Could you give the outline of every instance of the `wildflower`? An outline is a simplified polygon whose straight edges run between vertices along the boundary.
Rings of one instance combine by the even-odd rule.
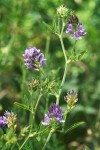
[[[57,8],[57,15],[60,17],[65,17],[67,15],[68,9],[62,5],[61,6]]]
[[[44,67],[46,63],[46,59],[44,59],[44,56],[41,52],[40,54],[40,50],[35,48],[36,47],[29,47],[29,48],[25,50],[25,54],[23,54],[26,67],[29,69],[35,70],[39,70],[41,68],[39,67]]]
[[[47,114],[45,114],[44,121],[41,123],[46,126],[50,124],[51,121],[56,121],[58,123],[62,123],[66,121],[62,119],[64,118],[63,117],[62,108],[58,106],[58,105],[54,103],[54,104],[51,105],[49,109]]]
[[[87,34],[85,33],[87,33],[83,27],[81,22],[79,22],[78,17],[76,15],[72,15],[69,20],[68,23],[68,27],[66,31],[66,33],[71,35],[71,38],[73,38],[77,40],[79,40],[83,38],[81,37]]]
[[[16,118],[16,116],[13,112],[5,111],[4,115],[6,119],[7,123],[8,128],[9,127],[15,124]]]
[[[5,116],[0,116],[0,128],[2,128],[6,126],[7,125],[7,121]]]
[[[66,97],[64,98],[68,105],[68,108],[71,109],[75,106],[74,105],[78,100],[77,94],[74,90],[70,90],[69,92],[68,90]]]

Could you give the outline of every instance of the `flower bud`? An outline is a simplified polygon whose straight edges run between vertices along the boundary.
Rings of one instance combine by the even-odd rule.
[[[78,100],[77,93],[73,90],[72,90],[68,91],[68,92],[65,98],[64,98],[68,105],[68,109],[72,109],[74,106],[74,105]]]
[[[28,82],[28,89],[31,90],[32,90],[36,91],[38,87],[39,83],[39,80],[33,79],[32,81]]]
[[[62,17],[66,17],[68,10],[67,8],[62,5],[61,6],[57,8],[57,14],[58,16],[64,18]]]
[[[74,14],[72,14],[69,20],[70,23],[75,24],[73,23],[78,24],[79,22],[79,21],[78,17]]]

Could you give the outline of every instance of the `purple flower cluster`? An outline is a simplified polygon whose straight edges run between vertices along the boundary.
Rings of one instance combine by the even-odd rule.
[[[16,114],[15,116],[13,112],[5,111],[4,116],[0,116],[0,128],[4,128],[7,124],[8,127],[12,125],[11,122],[15,122],[13,121],[16,120]]]
[[[54,104],[51,105],[49,109],[47,114],[45,114],[44,121],[41,123],[46,126],[50,124],[51,121],[55,121],[59,123],[62,123],[66,121],[62,119],[64,118],[63,117],[62,108],[58,106],[58,105],[54,103]]]
[[[78,25],[77,23],[75,27],[71,21],[68,22],[68,27],[66,31],[66,33],[71,35],[71,38],[73,38],[77,40],[83,39],[82,38],[82,36],[86,35],[86,33],[87,33],[83,27],[81,22],[78,22]]]
[[[46,59],[44,59],[44,57],[43,53],[40,53],[40,50],[35,48],[36,47],[31,47],[25,50],[25,54],[23,54],[24,58],[25,64],[28,69],[37,70],[41,67],[44,67],[46,63]]]

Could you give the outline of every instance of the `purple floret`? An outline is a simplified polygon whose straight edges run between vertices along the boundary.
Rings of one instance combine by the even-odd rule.
[[[79,31],[75,31],[77,32],[74,32],[74,34],[73,38],[77,40],[81,40],[82,38]]]
[[[69,22],[68,25],[68,27],[66,31],[67,34],[72,34],[73,28],[72,24]]]
[[[10,113],[7,109],[4,113],[4,116],[7,118],[11,116],[14,116],[14,113],[11,111]]]
[[[82,23],[79,23],[78,28],[78,30],[80,34],[80,36],[82,36],[86,35],[87,32],[85,30],[82,25]]]
[[[66,121],[62,119],[64,118],[63,117],[62,108],[58,106],[58,105],[54,103],[54,105],[53,103],[49,109],[47,114],[45,114],[44,121],[41,123],[46,126],[49,125],[51,120],[53,120],[59,123],[62,123]]]
[[[44,122],[41,123],[45,126],[46,126],[50,124],[50,118],[46,113],[44,117]]]
[[[7,125],[7,121],[5,116],[0,116],[0,128],[2,128],[6,126]]]
[[[35,70],[41,68],[39,67],[44,67],[46,63],[46,59],[45,59],[43,54],[39,52],[41,51],[40,50],[35,48],[36,47],[31,47],[25,50],[25,54],[23,54],[26,67],[29,69]]]

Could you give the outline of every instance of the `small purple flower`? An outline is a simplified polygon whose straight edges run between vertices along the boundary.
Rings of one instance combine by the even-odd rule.
[[[5,116],[0,116],[0,128],[2,128],[7,125],[7,121]]]
[[[13,112],[5,111],[4,113],[5,117],[11,116],[11,113],[13,116],[14,113]]]
[[[29,48],[25,50],[25,54],[23,54],[26,67],[29,69],[35,70],[39,70],[40,67],[44,67],[46,63],[46,59],[44,59],[44,56],[41,52],[40,54],[40,50],[35,48],[36,47],[29,47]]]
[[[87,32],[85,30],[82,26],[82,25],[81,21],[78,26],[78,30],[80,34],[80,36],[82,36],[86,35]]]
[[[41,123],[46,126],[49,125],[52,120],[58,122],[58,123],[62,123],[66,121],[62,119],[64,118],[63,117],[62,108],[58,106],[58,105],[54,103],[54,105],[53,103],[49,109],[47,114],[45,114],[44,121]]]
[[[72,34],[73,28],[72,24],[69,22],[68,25],[68,27],[66,31],[67,34]]]
[[[77,40],[81,40],[82,38],[79,31],[75,31],[77,32],[74,32],[74,36],[71,38],[73,38]]]
[[[83,27],[81,21],[80,23],[77,17],[72,18],[74,17],[71,17],[68,22],[68,29],[67,27],[66,33],[72,35],[70,37],[77,40],[81,40],[83,38],[81,37],[87,34],[85,33],[87,33]],[[76,20],[76,18],[77,18],[77,19]]]
[[[44,117],[44,122],[41,123],[45,126],[46,126],[50,124],[50,118],[46,113]]]

